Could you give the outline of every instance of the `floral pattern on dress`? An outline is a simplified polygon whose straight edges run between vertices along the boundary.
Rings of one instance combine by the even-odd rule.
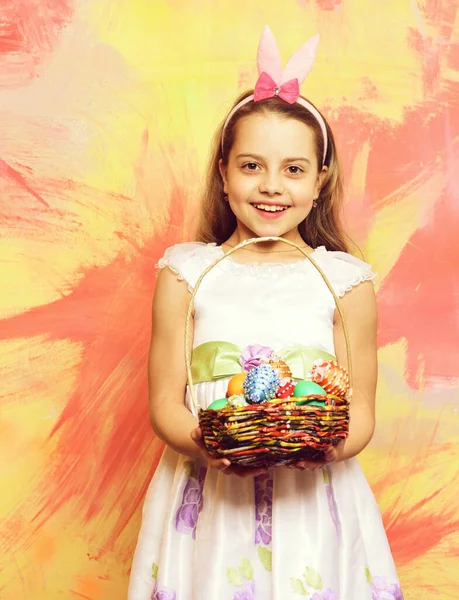
[[[255,517],[256,521],[255,540],[255,545],[263,544],[267,546],[271,543],[272,535],[272,515],[273,493],[273,477],[272,473],[265,473],[254,478],[255,494]]]
[[[366,579],[371,584],[372,600],[404,600],[403,593],[398,582],[388,582],[386,578],[382,576],[373,576],[368,568],[365,568]]]
[[[227,578],[229,583],[239,588],[233,595],[232,600],[253,600],[255,592],[254,571],[251,562],[246,557],[242,557],[238,568],[227,568]]]
[[[320,592],[316,592],[312,595],[310,600],[339,600],[338,596],[336,592],[330,589]]]
[[[176,600],[176,593],[172,590],[168,588],[159,588],[158,581],[156,581],[154,589],[151,596],[151,600]]]
[[[388,583],[386,579],[387,578],[375,576],[372,581],[372,600],[404,600],[403,594],[401,589],[397,583]]]
[[[176,592],[168,588],[160,588],[158,582],[158,565],[155,563],[153,563],[152,568],[152,577],[156,580],[154,588],[150,600],[176,600]]]
[[[203,491],[204,483],[207,471],[205,467],[198,467],[195,463],[187,461],[183,466],[188,474],[188,479],[183,492],[181,504],[176,513],[176,517],[175,526],[177,531],[181,533],[187,534],[191,533],[193,539],[195,540],[198,518],[203,506]]]
[[[302,578],[292,578],[290,579],[293,592],[300,595],[307,596],[312,600],[339,600],[338,593],[329,588],[323,591],[323,582],[321,576],[314,568],[307,566],[305,570]]]
[[[246,584],[241,590],[235,592],[233,596],[232,600],[254,600],[255,586],[254,580]]]

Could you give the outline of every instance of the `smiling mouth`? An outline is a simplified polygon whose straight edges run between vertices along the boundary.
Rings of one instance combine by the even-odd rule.
[[[283,212],[289,208],[288,206],[275,205],[257,204],[253,204],[253,205],[256,209],[261,210],[267,212]]]

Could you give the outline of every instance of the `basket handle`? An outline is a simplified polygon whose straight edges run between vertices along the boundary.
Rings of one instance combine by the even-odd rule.
[[[202,272],[197,281],[192,292],[186,317],[185,336],[185,358],[189,390],[196,411],[200,410],[197,400],[191,370],[192,346],[190,338],[191,320],[194,308],[194,300],[203,279],[213,268],[223,260],[238,250],[252,244],[275,241],[285,243],[295,248],[303,254],[313,265],[322,277],[333,297],[343,325],[343,330],[345,338],[350,388],[348,394],[348,399],[352,398],[353,380],[353,376],[350,341],[348,331],[340,301],[326,275],[316,262],[304,249],[294,242],[280,237],[270,236],[266,237],[253,238],[243,241],[223,254],[214,261]]]

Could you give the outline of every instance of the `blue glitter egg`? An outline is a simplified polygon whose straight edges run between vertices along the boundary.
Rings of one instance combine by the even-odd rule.
[[[258,404],[268,400],[274,399],[280,384],[280,378],[278,372],[273,369],[274,368],[267,364],[262,364],[261,366],[255,367],[249,371],[244,382],[244,392],[247,402],[254,404]]]

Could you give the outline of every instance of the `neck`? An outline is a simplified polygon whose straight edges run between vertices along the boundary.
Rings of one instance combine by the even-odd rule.
[[[280,241],[269,241],[250,245],[249,247],[241,249],[240,252],[247,251],[253,251],[262,254],[289,253],[298,253],[298,250]],[[239,227],[239,225],[230,237],[222,246],[232,247],[236,246],[246,240],[264,236],[259,236],[245,228]],[[302,248],[309,248],[302,238],[297,228],[281,236],[284,239],[295,243]]]

